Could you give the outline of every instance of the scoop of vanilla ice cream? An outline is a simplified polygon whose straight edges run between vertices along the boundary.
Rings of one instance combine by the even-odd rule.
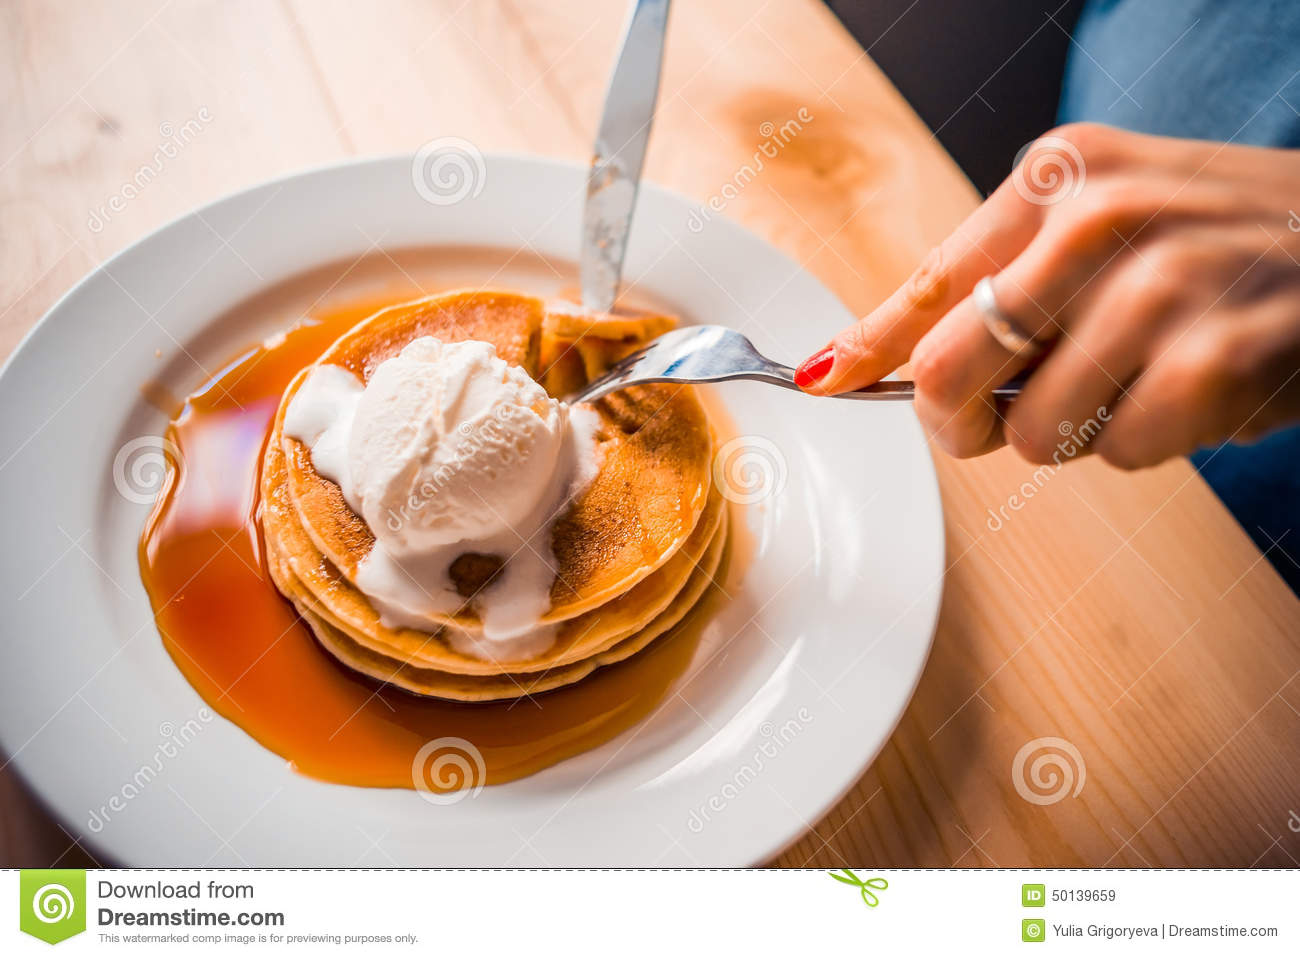
[[[465,540],[482,540],[529,523],[551,487],[567,430],[568,409],[520,369],[498,357],[493,346],[483,342],[444,343],[428,336],[413,341],[373,371],[355,408],[346,455],[351,497],[359,504],[362,517],[389,552],[398,557],[420,554]]]

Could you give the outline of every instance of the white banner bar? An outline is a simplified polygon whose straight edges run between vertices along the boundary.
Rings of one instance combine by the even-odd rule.
[[[310,953],[348,947],[354,954],[433,953],[457,955],[550,952],[657,956],[688,948],[691,954],[844,954],[843,949],[887,945],[932,954],[943,948],[960,955],[1168,953],[1294,956],[1300,952],[1300,871],[1018,871],[996,870],[884,871],[865,868],[846,871],[280,871],[233,870],[9,871],[0,876],[13,914],[1,954],[46,956],[52,942],[64,954],[117,952],[166,955],[234,948],[252,953],[289,946]]]

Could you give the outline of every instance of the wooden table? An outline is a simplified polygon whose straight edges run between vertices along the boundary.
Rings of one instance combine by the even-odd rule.
[[[845,798],[777,861],[783,866],[1295,865],[1300,856],[1300,815],[1300,733],[1300,604],[1185,460],[1131,476],[1087,460],[1044,479],[1006,451],[975,462],[936,460],[947,514],[948,584],[933,654],[911,705],[881,756]],[[484,150],[515,150],[586,161],[625,6],[603,0],[386,0],[361,15],[345,0],[120,0],[112,4],[7,4],[3,14],[4,73],[0,354],[5,354],[63,291],[108,255],[194,205],[284,171],[364,153],[413,150],[433,135],[462,135]],[[703,0],[676,5],[647,176],[703,201],[719,192],[768,135],[804,108],[813,119],[727,206],[726,212],[798,258],[860,314],[882,299],[977,202],[975,192],[863,50],[816,0]],[[50,821],[8,770],[0,783],[0,863],[34,865],[85,860],[74,831]],[[1042,737],[1071,768],[1083,763],[1082,787],[1049,804],[1012,772],[1017,752]],[[93,214],[154,156],[165,130],[206,115],[201,132],[122,210],[92,224]],[[1018,491],[1032,495],[995,530],[991,517]],[[1275,548],[1300,553],[1289,536]]]

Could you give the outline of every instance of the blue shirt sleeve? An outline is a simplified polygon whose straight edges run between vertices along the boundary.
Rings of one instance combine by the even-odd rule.
[[[1059,111],[1059,122],[1093,121],[1148,133],[1267,146],[1300,147],[1300,4],[1294,0],[1089,0],[1073,32]]]

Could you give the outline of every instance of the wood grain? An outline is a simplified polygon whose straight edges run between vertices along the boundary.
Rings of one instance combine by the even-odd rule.
[[[782,865],[1297,865],[1300,840],[1287,821],[1300,800],[1300,605],[1185,460],[1129,476],[1088,460],[1044,476],[1005,451],[974,462],[936,461],[947,514],[948,582],[931,660],[909,709],[881,755],[847,796],[776,862]],[[110,4],[4,4],[0,190],[5,271],[0,278],[0,354],[6,355],[53,301],[96,263],[157,225],[213,197],[279,173],[356,154],[411,150],[436,135],[465,136],[481,148],[586,159],[623,14],[623,5],[601,2],[387,0],[358,9],[342,0],[288,0],[284,3],[120,0]],[[816,0],[714,0],[675,8],[647,176],[703,201],[719,193],[764,141],[764,131],[807,111],[805,128],[727,203],[726,211],[801,261],[859,314],[881,301],[978,202],[973,190],[861,48]],[[86,855],[6,771],[0,781],[0,863],[30,865],[84,861]],[[1025,743],[1045,737],[1065,739],[1086,767],[1083,789],[1052,804],[1031,803],[1013,778],[1012,761]],[[162,124],[180,125],[202,111],[212,119],[137,197],[94,230],[91,216],[155,154]],[[819,347],[793,325],[780,333],[793,357]]]

